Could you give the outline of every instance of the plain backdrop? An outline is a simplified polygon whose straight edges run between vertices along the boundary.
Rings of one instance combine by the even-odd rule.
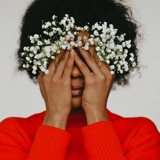
[[[160,0],[133,0],[131,1],[127,1],[128,4],[132,6],[134,16],[139,22],[141,26],[140,30],[143,34],[143,39],[139,45],[139,60],[141,67],[141,75],[133,75],[130,81],[130,85],[126,87],[116,87],[116,90],[111,91],[109,98],[108,105],[107,105],[111,112],[118,114],[125,117],[137,117],[139,116],[146,117],[152,120],[160,131],[160,73],[159,68],[160,55],[159,51],[160,23]],[[0,60],[0,121],[10,116],[25,117],[45,110],[45,105],[40,93],[38,85],[36,85],[28,78],[26,72],[17,72],[17,62],[15,57],[18,46],[19,37],[20,33],[19,29],[21,24],[21,20],[27,6],[30,4],[31,0],[0,0]]]

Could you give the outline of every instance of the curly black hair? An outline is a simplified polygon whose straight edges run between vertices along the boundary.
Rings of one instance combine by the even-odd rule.
[[[28,7],[22,20],[22,22],[19,48],[17,52],[17,58],[19,66],[18,65],[18,70],[22,71],[23,70],[20,59],[20,55],[23,51],[23,47],[31,45],[28,36],[32,35],[36,33],[38,34],[42,34],[41,25],[42,27],[42,21],[48,21],[52,19],[53,14],[59,17],[60,19],[64,17],[65,14],[69,14],[69,15],[74,17],[77,25],[82,27],[89,22],[91,25],[98,21],[100,22],[107,21],[107,23],[112,24],[118,29],[118,34],[126,33],[126,39],[130,39],[132,46],[129,51],[133,53],[135,58],[135,61],[137,65],[136,67],[139,68],[138,57],[138,53],[137,42],[140,35],[138,31],[139,27],[137,21],[133,17],[131,8],[127,5],[122,2],[124,1],[118,2],[115,0],[82,0],[78,1],[70,0],[34,0],[29,7]],[[120,85],[124,85],[128,84],[129,80],[130,71],[121,74],[117,74],[114,82]],[[34,75],[29,71],[27,70],[29,77],[33,80]]]

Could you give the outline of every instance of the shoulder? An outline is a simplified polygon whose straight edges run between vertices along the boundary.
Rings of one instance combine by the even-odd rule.
[[[119,130],[123,128],[126,132],[126,134],[133,136],[133,134],[135,138],[140,137],[144,138],[144,137],[148,138],[146,137],[159,137],[160,139],[160,135],[157,127],[154,122],[150,119],[146,117],[124,117],[116,121],[115,122],[115,123]]]
[[[159,134],[158,128],[157,127],[153,121],[149,118],[145,117],[136,117],[132,119],[136,122],[134,123],[137,123],[137,129],[138,127],[141,131],[142,132]]]
[[[129,123],[127,124],[128,128],[129,128],[127,133],[126,133],[125,137],[127,137],[128,144],[128,148],[131,149],[136,148],[134,149],[140,148],[138,149],[144,150],[148,149],[148,153],[151,152],[150,154],[152,154],[155,156],[159,156],[160,142],[160,134],[157,127],[156,126],[154,122],[150,119],[146,117],[133,117],[129,118],[126,118],[126,122],[128,120]]]
[[[121,115],[119,115],[110,111],[108,111],[109,115],[109,117],[112,123],[116,130],[118,130],[120,133],[122,128],[124,130],[127,132],[131,132],[140,133],[140,132],[145,134],[146,133],[159,134],[159,132],[157,126],[155,124],[150,118],[142,116],[132,117],[125,117]]]
[[[12,116],[4,118],[0,123],[0,129],[8,127],[11,129],[17,129],[21,127],[22,128],[31,127],[35,128],[33,127],[40,125],[42,120],[43,120],[43,117],[45,112],[44,111],[42,112],[37,113],[24,117],[22,117]]]
[[[146,130],[150,131],[153,131],[158,132],[158,129],[155,124],[150,118],[146,117],[128,117],[125,119],[128,119],[132,124],[133,122],[133,124],[137,129],[141,129],[143,131],[148,131]]]

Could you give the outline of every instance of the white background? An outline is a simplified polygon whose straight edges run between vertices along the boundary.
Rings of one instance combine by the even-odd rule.
[[[160,131],[160,73],[159,68],[160,54],[159,50],[160,24],[160,0],[139,0],[132,0],[127,3],[131,5],[135,16],[142,26],[140,30],[144,36],[142,41],[139,45],[140,50],[139,53],[139,59],[141,66],[142,64],[141,70],[142,74],[141,77],[135,76],[130,79],[130,86],[126,87],[117,87],[117,89],[112,91],[109,98],[108,107],[111,112],[121,115],[125,117],[135,117],[140,116],[147,117],[152,120]],[[19,30],[21,19],[28,4],[30,4],[31,0],[13,0],[15,1],[7,0],[0,0],[0,120],[12,116],[25,117],[38,112],[45,110],[44,103],[39,90],[38,85],[34,85],[24,72],[20,72],[16,71],[17,63],[15,57],[18,46]]]

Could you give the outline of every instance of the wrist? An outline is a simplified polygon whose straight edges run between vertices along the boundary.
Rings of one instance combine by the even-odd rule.
[[[49,114],[47,112],[45,116],[42,124],[45,125],[51,126],[65,130],[66,128],[68,116],[67,114],[58,114],[60,113],[53,114]]]
[[[94,110],[93,111],[87,112],[85,112],[86,116],[87,124],[90,124],[95,123],[101,121],[108,121],[108,116],[106,110],[103,111],[99,110],[98,111]]]

